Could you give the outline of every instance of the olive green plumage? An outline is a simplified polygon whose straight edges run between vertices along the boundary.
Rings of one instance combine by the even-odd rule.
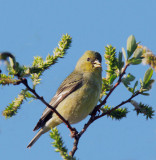
[[[58,89],[55,95],[51,100],[49,104],[55,108],[56,108],[59,113],[67,120],[72,124],[79,122],[84,119],[87,115],[91,113],[98,102],[101,91],[102,83],[102,78],[101,74],[102,70],[101,65],[101,56],[98,52],[90,51],[86,51],[82,57],[79,60],[76,65],[75,69],[62,83]],[[37,140],[42,134],[48,131],[58,125],[62,123],[62,120],[54,113],[47,107],[44,111],[40,119],[34,129],[34,131],[40,128],[42,128],[40,130],[32,140],[27,147],[30,148]]]

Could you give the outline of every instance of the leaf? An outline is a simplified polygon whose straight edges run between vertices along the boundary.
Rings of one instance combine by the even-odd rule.
[[[140,93],[142,95],[149,96],[151,94],[147,93],[142,93],[144,92]]]
[[[132,92],[133,94],[133,88],[129,87],[127,87],[128,91]]]
[[[153,74],[153,69],[151,68],[149,68],[145,73],[143,81],[143,84],[146,85],[148,83],[151,78]]]
[[[137,59],[133,57],[134,58],[129,59],[128,62],[133,65],[137,65],[141,63],[142,61],[142,59]]]
[[[143,83],[141,79],[140,80],[141,89],[143,87]]]
[[[145,85],[144,85],[143,89],[150,90],[152,87],[153,82],[154,84],[154,79],[153,79],[149,80],[149,82]]]
[[[133,88],[129,87],[131,81],[132,81],[136,78],[131,74],[129,73],[126,77],[122,78],[121,82],[122,80],[122,82],[129,91],[133,93]]]
[[[127,60],[126,53],[124,48],[122,48],[122,53],[125,59],[126,62]]]
[[[141,57],[143,52],[143,49],[141,48],[137,48],[134,53],[133,56],[134,57],[137,59]]]
[[[122,78],[125,79],[127,81],[132,81],[136,78],[131,74],[129,73],[126,77]]]
[[[137,44],[134,36],[132,35],[128,37],[127,42],[127,52],[128,56],[127,59],[129,59],[129,58],[133,53],[137,47]]]
[[[122,52],[119,52],[118,59],[118,68],[120,72],[123,66],[122,59]]]
[[[114,73],[113,76],[112,74],[109,80],[109,84],[112,84],[113,82],[117,77]]]
[[[133,88],[133,93],[134,93],[138,84],[138,81],[136,81]]]
[[[9,57],[10,65],[11,67],[15,69],[16,65],[16,62],[14,58]]]

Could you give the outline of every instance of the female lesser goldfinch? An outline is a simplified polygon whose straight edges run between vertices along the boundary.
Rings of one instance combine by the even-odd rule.
[[[86,51],[82,57],[78,61],[74,71],[63,81],[61,85],[58,89],[55,95],[51,100],[49,104],[55,108],[56,108],[59,113],[68,121],[72,124],[79,122],[84,119],[87,115],[91,113],[98,102],[101,91],[102,83],[102,78],[101,74],[102,70],[101,63],[102,59],[100,54],[98,52],[90,51]],[[56,114],[52,112],[52,110],[47,107],[44,111],[40,119],[34,129],[34,131],[40,128],[41,128],[34,138],[32,140],[26,148],[30,148],[38,139],[42,134],[48,131],[58,125],[62,123],[62,121]]]

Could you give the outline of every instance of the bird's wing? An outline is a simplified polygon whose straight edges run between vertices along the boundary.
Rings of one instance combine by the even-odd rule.
[[[82,74],[78,74],[74,72],[72,72],[62,83],[60,87],[58,89],[56,93],[52,99],[51,100],[49,104],[53,107],[56,108],[61,101],[63,100],[70,94],[81,87],[83,82],[83,76]],[[45,123],[52,117],[52,113],[53,113],[51,109],[47,107],[46,108],[43,113],[40,119],[34,129],[34,131],[38,129],[43,126],[44,126]]]

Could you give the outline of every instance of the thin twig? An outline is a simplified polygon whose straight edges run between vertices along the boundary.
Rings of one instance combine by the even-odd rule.
[[[78,148],[77,145],[78,147],[78,143],[81,136],[80,137],[78,133],[74,138],[74,142],[73,147],[71,152],[69,152],[69,155],[73,157],[75,153]]]
[[[118,105],[110,110],[106,112],[101,114],[102,115],[96,116],[94,120],[96,120],[104,116],[109,114],[113,111],[117,109],[121,106],[125,104],[130,102],[133,98],[140,94],[139,90],[137,93],[133,94],[130,98],[125,101],[122,102]]]
[[[126,103],[130,102],[130,100],[139,94],[139,92],[134,95],[131,96],[128,100],[124,101],[115,107],[110,110],[106,112],[101,114],[101,115],[96,116],[97,113],[101,107],[102,106],[106,104],[108,98],[115,89],[121,82],[121,80],[123,76],[124,75],[126,70],[129,65],[130,64],[126,64],[122,73],[122,75],[121,73],[117,82],[114,86],[109,92],[106,96],[104,100],[98,105],[95,107],[94,111],[91,116],[87,123],[84,126],[82,130],[78,133],[76,129],[72,127],[71,126],[67,120],[65,120],[63,116],[53,107],[45,101],[43,97],[39,96],[34,89],[30,88],[30,86],[28,84],[27,79],[23,78],[20,78],[21,82],[22,83],[26,86],[28,90],[34,94],[37,98],[38,99],[41,101],[49,108],[54,112],[55,112],[60,119],[66,124],[70,131],[72,136],[73,139],[74,137],[74,142],[73,147],[71,152],[69,152],[69,155],[73,157],[75,153],[78,148],[77,145],[78,147],[79,140],[83,134],[92,123],[96,120],[110,113]]]
[[[34,89],[30,88],[30,86],[28,84],[27,79],[23,78],[20,78],[22,84],[23,83],[25,85],[28,90],[34,94],[37,98],[38,99],[41,101],[49,108],[64,122],[67,126],[69,129],[72,135],[74,131],[74,133],[77,133],[77,130],[75,128],[71,127],[70,123],[66,120],[64,118],[57,110],[45,101],[43,97],[38,95]]]
[[[137,93],[133,95],[128,99],[127,100],[122,102],[118,105],[110,110],[106,112],[101,114],[101,115],[93,117],[95,118],[90,118],[88,122],[83,126],[85,127],[81,130],[82,131],[78,133],[78,138],[75,138],[74,140],[74,144],[71,152],[70,153],[71,156],[75,156],[74,155],[77,149],[77,144],[78,146],[79,140],[80,138],[90,125],[96,120],[104,116],[109,114],[113,111],[117,109],[123,105],[130,102],[133,98],[140,94],[140,92],[137,92]]]
[[[96,110],[99,110],[101,107],[102,106],[106,104],[108,98],[114,90],[121,82],[121,80],[123,76],[124,75],[126,70],[129,65],[128,63],[127,63],[124,68],[122,73],[121,73],[117,82],[114,86],[109,92],[106,96],[104,100],[98,105],[96,106]]]
[[[91,115],[90,119],[88,121],[84,126],[82,130],[76,135],[75,134],[74,141],[74,142],[72,150],[70,153],[71,156],[73,157],[75,153],[76,152],[80,137],[81,137],[86,130],[93,122],[101,117],[105,116],[103,115],[104,113],[98,116],[96,116],[97,113],[101,107],[102,106],[106,104],[108,98],[115,89],[121,82],[121,80],[123,76],[124,75],[126,70],[129,65],[128,63],[127,63],[124,68],[122,72],[119,76],[119,78],[115,85],[114,86],[109,92],[106,96],[104,100],[98,105],[95,108],[92,114]],[[114,108],[108,113],[112,113],[111,112],[121,106],[122,105],[118,106],[117,107],[117,108]],[[106,111],[105,115],[108,114]]]

